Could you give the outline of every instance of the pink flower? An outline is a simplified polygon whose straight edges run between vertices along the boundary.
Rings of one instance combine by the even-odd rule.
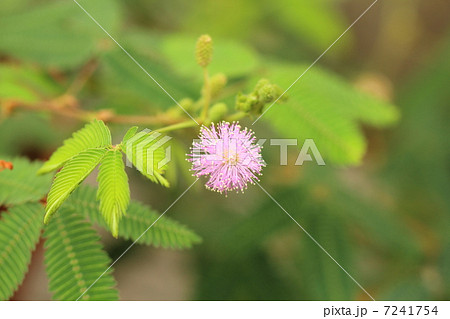
[[[265,164],[261,155],[261,146],[255,143],[255,138],[253,132],[246,129],[241,130],[239,123],[222,122],[216,125],[212,124],[210,128],[202,126],[200,130],[199,140],[194,140],[189,156],[188,161],[192,162],[192,169],[196,177],[208,175],[210,177],[206,185],[207,188],[222,193],[231,190],[243,190],[247,188],[247,184],[258,180],[257,175],[261,175],[261,171]]]

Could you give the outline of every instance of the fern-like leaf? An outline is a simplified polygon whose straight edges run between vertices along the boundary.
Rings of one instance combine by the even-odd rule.
[[[9,158],[0,156],[1,159],[9,161],[14,165],[12,170],[7,169],[0,172],[0,204],[12,205],[13,204],[20,204],[31,201],[37,201],[43,198],[47,192],[51,182],[51,176],[36,176],[36,173],[41,165],[39,162],[30,162],[29,160],[22,158]]]
[[[10,298],[23,280],[31,259],[31,253],[34,249],[39,239],[42,227],[42,219],[44,212],[42,205],[35,203],[29,203],[10,208],[8,212],[2,213],[2,218],[0,222],[0,300],[6,300]]]
[[[66,208],[61,208],[65,211],[56,217],[53,222],[46,227],[44,234],[46,240],[45,245],[45,258],[46,270],[49,280],[49,288],[53,293],[53,300],[76,300],[101,276],[99,280],[82,296],[81,300],[118,300],[118,295],[117,291],[114,287],[116,283],[110,271],[103,273],[108,267],[110,260],[99,242],[99,237],[88,222],[84,221],[83,217]]]
[[[200,243],[200,237],[186,227],[171,219],[162,217],[157,221],[160,215],[147,207],[139,203],[134,202],[130,204],[127,216],[129,218],[124,218],[121,224],[121,229],[120,233],[121,237],[128,239],[135,240],[151,225],[153,225],[137,242],[158,247],[182,249],[183,248],[191,248],[193,244]]]
[[[111,145],[111,135],[110,131],[103,121],[95,120],[90,123],[86,124],[83,128],[73,134],[71,138],[65,140],[63,145],[55,151],[48,161],[39,169],[38,173],[41,174],[55,170],[63,166],[66,162],[79,153],[88,149],[95,148],[103,148]]]
[[[167,163],[163,163],[166,158],[166,149],[169,138],[157,132],[150,132],[145,129],[124,141],[123,146],[127,159],[134,165],[136,169],[153,182],[158,183],[166,187],[169,187],[169,183],[163,176],[167,168]]]
[[[137,126],[134,126],[129,129],[128,130],[124,136],[122,140],[122,143],[126,143],[129,139],[136,135],[138,128]]]
[[[150,208],[138,202],[132,201],[125,216],[124,215],[119,225],[119,237],[132,240],[136,240],[152,224],[154,225],[139,239],[138,243],[156,246],[161,246],[165,248],[181,249],[190,248],[195,244],[201,242],[201,238],[187,227],[168,217],[164,216],[154,223],[159,216],[159,214]],[[100,216],[97,205],[95,188],[85,185],[79,187],[67,201],[64,205],[83,213],[93,222],[105,227],[106,225],[104,221]]]
[[[92,171],[99,163],[108,151],[105,149],[89,149],[80,153],[74,157],[65,165],[61,171],[57,173],[47,198],[46,214],[43,221],[47,224],[50,218],[67,198],[76,188]]]
[[[304,280],[303,284],[311,295],[307,297],[314,300],[354,300],[357,287],[343,270],[338,267],[325,253],[318,248],[316,243],[306,237],[301,241],[302,247],[302,252],[296,256],[300,257],[299,266],[304,275]],[[357,269],[352,269],[351,255],[352,249],[348,234],[342,231],[343,226],[333,212],[321,211],[321,215],[315,214],[311,214],[304,218],[303,223],[307,225],[307,229],[315,238],[339,263],[342,267],[352,273],[357,273]]]
[[[99,168],[98,181],[99,186],[98,188],[97,197],[100,201],[100,210],[106,223],[111,231],[113,236],[117,238],[118,234],[119,222],[122,217],[126,212],[130,199],[130,194],[127,175],[126,174],[121,151],[117,149],[109,150],[103,159]]]

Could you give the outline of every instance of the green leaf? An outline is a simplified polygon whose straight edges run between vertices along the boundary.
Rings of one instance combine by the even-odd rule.
[[[322,104],[333,105],[337,112],[350,119],[364,123],[376,127],[384,127],[392,125],[398,122],[400,115],[399,110],[392,104],[360,91],[340,77],[319,67],[315,66],[311,69],[301,78],[295,86],[288,91],[288,96],[293,96],[293,99],[306,97],[305,100],[309,98],[318,104]],[[302,70],[306,70],[307,66],[305,65],[286,75],[288,76]],[[302,73],[297,73],[298,76]],[[301,100],[302,104],[305,101]]]
[[[114,37],[121,31],[122,21],[122,11],[121,4],[116,0],[98,0],[94,1],[84,0],[78,0],[78,2],[90,15],[94,17],[97,22]],[[73,33],[83,33],[88,35],[93,39],[97,41],[110,41],[110,45],[115,45],[105,32],[80,8],[75,3],[71,3],[74,10],[74,14],[73,17],[68,17],[70,24],[70,28]]]
[[[20,101],[33,102],[40,100],[44,97],[49,98],[63,93],[58,84],[43,72],[35,68],[25,65],[16,66],[16,65],[0,64],[0,74],[2,74],[0,81],[0,99],[19,99]]]
[[[132,48],[126,48],[129,52],[141,65],[158,83],[158,84],[151,78],[125,54],[119,49],[109,51],[102,56],[101,62],[103,67],[101,74],[104,86],[102,88],[111,99],[113,104],[117,103],[116,99],[125,104],[121,111],[130,111],[130,99],[136,103],[153,106],[152,108],[147,107],[146,112],[153,111],[159,108],[165,109],[176,104],[164,90],[166,90],[177,101],[184,97],[198,96],[198,87],[185,79],[180,77],[173,71],[160,59],[151,59],[135,52]]]
[[[35,3],[20,5],[7,15],[0,11],[0,29],[2,33],[0,40],[0,51],[26,61],[37,62],[41,65],[50,67],[73,68],[88,60],[98,49],[100,40],[108,37],[86,14],[82,9],[72,2],[51,1],[53,2],[39,4]],[[108,0],[102,0],[92,1],[81,0],[77,1],[108,31],[112,32],[116,29],[120,21],[119,10],[116,1]]]
[[[104,149],[89,149],[82,152],[74,157],[63,167],[61,171],[57,173],[47,198],[46,214],[44,218],[44,223],[48,223],[50,218],[67,198],[86,177],[88,176],[104,157],[108,150]]]
[[[167,168],[166,158],[166,152],[170,138],[157,132],[151,132],[147,130],[143,130],[127,140],[125,144],[121,147],[124,149],[127,158],[134,166],[138,171],[152,181],[166,187],[169,187],[169,183],[163,176]]]
[[[128,183],[128,179],[126,174],[121,151],[116,149],[107,152],[101,163],[99,168],[98,181],[99,186],[98,188],[97,197],[100,201],[100,210],[106,223],[111,231],[113,236],[117,238],[120,219],[126,212],[130,199],[130,192]]]
[[[47,226],[44,233],[45,240],[45,258],[46,270],[49,280],[49,288],[53,293],[53,300],[77,300],[93,283],[94,285],[82,296],[81,300],[118,300],[118,292],[114,287],[116,284],[110,270],[104,273],[108,267],[111,261],[103,249],[99,241],[99,237],[88,222],[84,221],[83,217],[64,207],[62,214],[55,218],[53,222]]]
[[[137,133],[138,127],[139,126],[134,126],[132,127],[127,131],[122,140],[122,143],[125,143]]]
[[[359,121],[380,127],[395,123],[399,116],[398,111],[390,104],[364,94],[347,85],[336,77],[316,68],[311,69],[293,85],[287,94],[289,98],[287,102],[281,105],[275,104],[261,118],[270,122],[275,129],[285,137],[303,139],[312,138],[323,157],[336,164],[359,164],[364,154],[367,145],[359,126]],[[294,65],[276,65],[266,74],[271,81],[287,89],[307,68]]]
[[[309,238],[303,234],[302,245],[303,249],[299,255],[300,259],[298,266],[303,278],[303,284],[309,288],[310,298],[314,300],[354,300],[358,287],[336,263]],[[309,215],[302,219],[302,223],[307,230],[342,267],[357,278],[360,278],[352,267],[348,234],[342,231],[342,225],[337,217],[329,212],[321,211],[321,215]]]
[[[6,169],[0,172],[0,204],[5,205],[20,204],[31,201],[38,201],[45,196],[51,183],[51,176],[37,176],[36,173],[41,165],[41,162],[30,162],[29,160],[22,158],[12,158],[0,156],[0,159],[8,161],[13,164],[13,170]]]
[[[61,3],[57,4],[53,3],[24,9],[21,12],[0,18],[0,28],[2,31],[2,36],[0,39],[0,50],[6,53],[27,61],[35,61],[48,66],[74,67],[87,59],[94,48],[94,43],[88,35],[79,33],[71,32],[67,25],[67,18],[71,16],[74,12],[75,8],[73,3]],[[65,19],[66,25],[63,24]]]
[[[344,15],[334,0],[321,0],[317,1],[303,0],[281,0],[279,1],[271,1],[267,2],[271,15],[276,18],[275,23],[281,26],[287,34],[291,34],[300,42],[309,47],[311,47],[321,53],[336,40],[348,26]],[[351,32],[347,32],[339,41],[338,45],[333,47],[333,55],[345,52],[345,50],[351,42],[352,36]]]
[[[73,67],[82,63],[88,59],[94,47],[94,45],[88,36],[77,34],[72,34],[51,26],[28,30],[19,32],[10,28],[5,28],[1,24],[2,32],[2,37],[0,43],[0,49],[4,52],[26,61],[37,61],[43,65],[50,66]],[[4,29],[8,30],[3,33]]]
[[[50,158],[42,167],[38,172],[39,174],[46,173],[59,168],[65,164],[66,162],[79,153],[88,149],[95,148],[101,148],[111,146],[111,134],[108,128],[103,121],[95,120],[85,125],[82,129],[81,129],[74,133],[71,138],[65,140],[63,145],[54,152]]]
[[[121,220],[119,226],[119,236],[126,239],[135,240],[139,239],[137,243],[156,246],[161,246],[165,248],[181,249],[190,248],[195,244],[201,242],[200,237],[187,227],[166,216],[161,217],[156,211],[136,201],[132,201],[125,216]],[[64,205],[86,215],[91,221],[100,225],[106,228],[106,224],[100,216],[96,199],[96,193],[95,188],[85,185],[77,189]],[[139,238],[152,224],[154,224],[143,236]],[[158,220],[155,224],[156,218]]]
[[[171,219],[162,217],[159,220],[160,214],[137,202],[130,203],[130,206],[126,218],[123,219],[120,225],[121,229],[119,235],[125,239],[136,240],[153,224],[153,226],[139,239],[138,243],[142,243],[147,245],[151,245],[158,247],[180,249],[187,248],[191,248],[193,244],[199,243],[201,240],[195,233],[186,227]]]
[[[367,199],[351,190],[344,191],[343,187],[335,189],[328,202],[329,207],[334,210],[339,217],[349,225],[356,227],[361,231],[361,235],[367,237],[366,240],[372,241],[375,245],[400,257],[404,260],[410,259],[415,262],[421,258],[420,243],[414,234],[399,217],[399,215],[392,209],[375,200]]]
[[[263,32],[265,38],[267,33],[261,29],[266,23],[266,17],[263,9],[267,7],[267,3],[254,0],[249,1],[233,0],[217,0],[213,1],[205,1],[197,4],[193,2],[187,4],[180,18],[177,22],[179,24],[177,29],[190,34],[199,35],[206,33],[210,34],[213,38],[222,37],[244,41],[253,40],[260,43],[260,39],[257,40],[253,38],[258,36],[256,30]],[[156,13],[154,18],[163,19]],[[149,4],[149,10],[152,8]],[[258,24],[261,20],[262,24]]]
[[[10,298],[23,280],[29,264],[31,260],[31,254],[39,240],[42,227],[42,218],[44,213],[42,205],[35,203],[30,203],[10,208],[8,212],[3,212],[0,222],[0,300],[6,300]]]

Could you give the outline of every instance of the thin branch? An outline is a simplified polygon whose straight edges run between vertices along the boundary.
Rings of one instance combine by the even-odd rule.
[[[163,124],[170,125],[185,121],[183,118],[174,118],[173,115],[169,115],[164,113],[149,116],[131,115],[124,115],[116,114],[112,109],[103,109],[96,111],[87,111],[79,108],[77,99],[71,95],[66,94],[52,100],[37,102],[39,103],[31,103],[23,101],[11,100],[4,100],[1,104],[3,110],[3,114],[7,116],[12,113],[14,109],[23,109],[35,112],[45,112],[66,117],[75,119],[86,122],[96,119],[102,120],[109,123],[150,125]]]
[[[76,77],[66,92],[67,95],[76,95],[83,87],[92,75],[97,68],[98,64],[96,60],[92,59],[85,64],[77,75]]]
[[[203,121],[207,118],[209,106],[211,98],[211,87],[209,75],[208,71],[206,67],[203,68],[204,83],[203,92],[202,91],[204,105],[201,116],[202,121]]]

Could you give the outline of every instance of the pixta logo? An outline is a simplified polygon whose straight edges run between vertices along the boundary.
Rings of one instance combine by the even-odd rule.
[[[326,165],[313,139],[305,139],[305,140],[301,148],[298,156],[295,162],[295,165],[302,165],[306,161],[314,161],[309,153],[311,152],[314,157],[317,164],[321,166]],[[287,157],[287,152],[288,146],[297,146],[298,144],[297,139],[270,139],[270,145],[280,146],[280,165],[287,165],[288,162]]]
[[[138,170],[145,175],[154,175],[154,170],[159,170],[169,163],[171,159],[171,146],[166,144],[173,138],[168,136],[164,136],[161,133],[147,129],[145,129],[131,138],[125,143],[126,157],[127,157],[126,166],[131,167],[133,166],[132,161],[137,170]]]

